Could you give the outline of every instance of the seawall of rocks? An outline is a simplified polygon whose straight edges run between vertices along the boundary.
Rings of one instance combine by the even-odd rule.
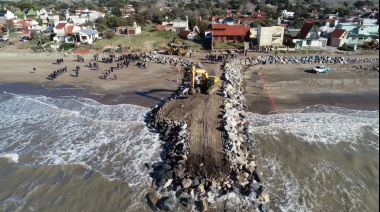
[[[273,64],[326,64],[324,65],[332,64],[336,64],[359,63],[368,63],[379,62],[379,58],[348,58],[340,56],[334,56],[336,57],[328,56],[311,55],[309,56],[260,56],[250,57],[239,59],[240,63],[244,65],[249,65],[264,64],[268,65]]]
[[[162,112],[166,107],[165,102],[153,109],[147,124],[161,133],[162,147],[161,161],[153,164],[146,164],[151,171],[153,192],[147,195],[147,200],[154,211],[158,209],[171,211],[178,207],[183,207],[194,210],[206,211],[210,207],[215,208],[218,201],[224,200],[232,194],[238,199],[235,203],[240,204],[251,205],[250,209],[262,211],[268,210],[269,195],[267,189],[263,184],[264,180],[259,171],[255,162],[255,156],[253,152],[254,144],[248,131],[246,116],[246,100],[243,94],[243,81],[242,70],[244,65],[267,64],[325,64],[370,63],[379,62],[379,59],[363,58],[351,58],[323,56],[296,56],[292,57],[278,56],[263,56],[235,59],[225,63],[224,68],[223,83],[221,93],[223,97],[223,108],[222,121],[224,132],[224,155],[230,165],[231,173],[228,178],[210,179],[202,175],[197,176],[189,175],[186,171],[186,162],[189,157],[189,143],[191,134],[185,120],[171,120],[162,116]],[[202,64],[181,58],[176,59],[168,56],[152,55],[141,58],[148,62],[167,64],[177,63],[185,69],[183,81],[177,91],[168,101],[173,101],[187,94],[190,84],[190,69],[193,64],[201,68]],[[355,65],[356,69],[378,70],[378,66],[368,65]]]
[[[224,98],[223,103],[223,125],[225,137],[224,140],[224,154],[230,165],[231,173],[227,178],[210,179],[202,175],[195,176],[186,172],[186,161],[189,157],[189,143],[191,135],[187,128],[187,123],[181,120],[171,120],[162,116],[162,110],[166,109],[165,103],[153,109],[149,117],[148,125],[160,132],[162,142],[162,152],[161,157],[162,161],[145,165],[152,171],[151,176],[153,179],[152,188],[156,191],[151,193],[147,194],[147,202],[154,211],[158,208],[162,210],[171,211],[178,207],[178,202],[182,207],[203,211],[207,211],[208,207],[216,208],[217,200],[225,198],[226,195],[233,193],[242,201],[251,205],[250,207],[258,210],[265,211],[268,209],[269,195],[265,186],[263,184],[263,179],[259,173],[256,164],[254,160],[255,156],[252,152],[253,142],[248,132],[248,127],[245,110],[246,106],[246,102],[243,92],[243,78],[241,72],[242,66],[238,60],[234,60],[224,64],[224,80],[221,92]],[[172,101],[182,96],[186,92],[190,85],[190,69],[192,62],[187,61],[183,63],[186,70],[182,84],[174,96],[168,101]],[[150,58],[154,60],[157,58]]]

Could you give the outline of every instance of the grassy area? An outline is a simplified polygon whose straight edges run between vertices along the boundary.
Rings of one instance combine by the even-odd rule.
[[[239,46],[244,46],[244,43],[242,42],[237,42],[231,43],[227,44],[229,43],[219,42],[215,42],[214,49],[235,49]]]
[[[154,28],[155,25],[150,25],[142,27],[142,33],[138,35],[130,35],[132,36],[124,35],[117,35],[111,39],[100,40],[93,44],[92,47],[98,50],[100,50],[109,45],[118,45],[120,44],[122,48],[127,47],[131,47],[131,51],[139,51],[148,50],[152,48],[156,49],[159,48],[163,48],[170,42],[175,38],[179,38],[177,37],[178,32],[166,31],[155,31]],[[186,43],[193,49],[201,49],[202,45],[198,43],[186,40]]]

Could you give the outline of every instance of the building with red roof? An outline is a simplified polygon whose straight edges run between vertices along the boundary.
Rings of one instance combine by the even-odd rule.
[[[293,40],[299,48],[300,47],[304,46],[321,47],[326,47],[328,39],[320,36],[317,27],[317,23],[313,22],[306,22],[302,28],[301,29],[296,39]]]
[[[343,46],[346,42],[348,34],[346,30],[340,29],[336,29],[332,32],[331,36],[330,45],[334,47],[338,47]]]
[[[20,31],[25,35],[29,35],[31,31],[30,24],[23,20],[19,20],[21,21],[15,21],[14,24],[14,30],[16,31]]]
[[[213,42],[239,42],[248,41],[249,39],[250,33],[250,29],[251,28],[240,25],[217,24],[216,24],[212,24],[212,34]]]

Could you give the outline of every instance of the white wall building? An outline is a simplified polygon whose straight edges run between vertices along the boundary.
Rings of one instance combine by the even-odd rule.
[[[282,17],[285,18],[293,18],[294,16],[294,12],[286,11],[288,10],[283,10],[282,13]]]

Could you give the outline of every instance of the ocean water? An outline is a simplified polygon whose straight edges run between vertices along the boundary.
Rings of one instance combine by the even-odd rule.
[[[146,189],[149,189],[151,182],[148,171],[143,164],[159,160],[160,146],[158,135],[146,128],[144,120],[149,108],[139,106],[123,104],[115,105],[105,105],[90,99],[69,96],[55,98],[38,95],[27,95],[3,93],[0,96],[0,132],[0,210],[8,211],[129,211],[148,210],[145,200]]]
[[[149,130],[145,125],[144,119],[150,108],[126,104],[107,105],[85,97],[41,95],[42,94],[0,93],[0,210],[5,211],[152,211],[145,202],[145,195],[152,191],[150,174],[143,164],[158,161],[161,149],[158,134]],[[249,113],[250,131],[254,136],[258,164],[271,194],[271,208],[276,211],[379,211],[379,111],[362,111],[318,105],[303,109],[283,111],[279,114],[262,115]],[[231,194],[220,198],[209,198],[222,208],[239,208],[243,211],[249,201],[239,196]]]
[[[249,114],[250,129],[256,143],[257,162],[271,192],[271,208],[277,211],[379,211],[379,111],[362,111],[322,105],[314,105],[303,109],[282,111],[278,114],[263,115],[255,114]]]

